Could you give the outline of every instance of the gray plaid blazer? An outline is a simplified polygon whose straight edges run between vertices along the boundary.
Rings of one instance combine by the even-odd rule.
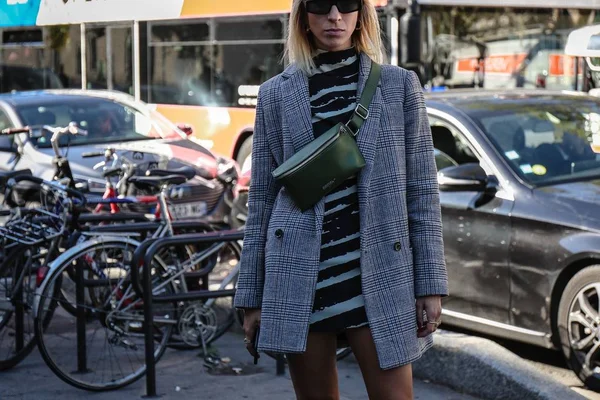
[[[361,231],[361,263],[363,292],[368,320],[376,346],[380,367],[387,369],[410,363],[418,359],[432,344],[432,336],[422,339],[417,338],[415,298],[428,295],[448,295],[447,276],[444,258],[440,204],[432,139],[421,87],[416,74],[395,66],[384,65],[378,89],[370,107],[370,115],[356,138],[367,165],[360,172],[358,184]],[[251,183],[240,274],[234,304],[238,308],[261,308],[261,332],[258,345],[259,351],[298,353],[305,351],[309,323],[319,266],[324,200],[305,212],[297,208],[285,190],[272,178],[271,171],[313,139],[307,75],[292,64],[282,73],[263,84],[259,92],[253,141]],[[358,91],[360,96],[370,69],[370,60],[364,53],[361,57]]]

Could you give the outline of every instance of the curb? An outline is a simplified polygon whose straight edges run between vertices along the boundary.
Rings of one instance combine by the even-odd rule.
[[[442,330],[435,334],[433,347],[426,352],[421,359],[413,363],[413,373],[416,378],[427,380],[445,385],[457,391],[487,399],[502,400],[540,400],[571,399],[576,400],[585,398],[569,388],[555,381],[541,373],[523,359],[491,340]]]

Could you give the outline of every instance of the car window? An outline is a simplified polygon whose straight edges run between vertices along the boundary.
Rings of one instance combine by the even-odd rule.
[[[591,145],[594,138],[600,136],[600,101],[587,96],[575,97],[556,96],[533,98],[526,100],[506,100],[501,104],[488,104],[481,102],[471,108],[468,113],[487,135],[500,154],[521,178],[534,185],[541,185],[557,182],[600,177],[600,156],[594,152]]]
[[[469,163],[478,163],[479,161],[466,138],[460,132],[460,131],[447,122],[431,117],[430,123],[435,153],[436,165],[438,170],[449,166],[453,166]]]
[[[44,100],[41,104],[16,106],[16,111],[23,123],[32,127],[53,126],[66,126],[71,122],[76,122],[80,127],[88,132],[88,136],[65,136],[61,138],[61,145],[95,144],[159,138],[170,138],[183,139],[187,137],[174,125],[158,115],[150,111],[146,112],[134,108],[126,104],[110,99],[89,96],[63,96]],[[50,133],[45,130],[39,129],[41,135],[36,142],[37,147],[50,147]]]
[[[446,154],[441,151],[437,149],[434,149],[436,167],[438,171],[447,167],[453,166],[457,166],[459,164],[458,163]]]
[[[13,127],[13,125],[11,121],[4,111],[0,109],[0,131],[4,130],[5,129]],[[0,135],[0,148],[8,148],[12,147],[13,140],[13,136],[4,136]]]

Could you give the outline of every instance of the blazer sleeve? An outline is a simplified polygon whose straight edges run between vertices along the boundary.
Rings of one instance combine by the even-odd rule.
[[[415,72],[411,71],[405,74],[404,96],[405,146],[407,177],[407,191],[406,195],[410,238],[413,254],[415,297],[435,295],[448,296],[447,274],[444,255],[441,212],[437,174],[432,136],[427,114],[422,88]]]
[[[264,270],[266,235],[272,210],[279,188],[271,173],[276,167],[276,163],[268,144],[265,111],[265,90],[263,84],[258,96],[253,137],[251,175],[251,182],[248,201],[248,214],[245,229],[240,265],[240,270],[234,302],[235,308],[261,308],[264,282]]]

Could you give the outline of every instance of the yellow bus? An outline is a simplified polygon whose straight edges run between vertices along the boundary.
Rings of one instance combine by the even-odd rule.
[[[85,0],[19,0],[0,3],[0,92],[56,87],[120,90],[153,105],[173,122],[190,124],[194,129],[193,138],[213,151],[233,158],[242,164],[249,154],[258,86],[267,79],[282,71],[284,67],[281,61],[291,0]],[[389,63],[417,70],[426,90],[468,86],[491,87],[527,87],[570,88],[577,84],[577,78],[582,72],[564,53],[564,42],[571,30],[599,21],[598,0],[545,0],[530,0],[526,6],[519,0],[375,0],[378,9]]]

